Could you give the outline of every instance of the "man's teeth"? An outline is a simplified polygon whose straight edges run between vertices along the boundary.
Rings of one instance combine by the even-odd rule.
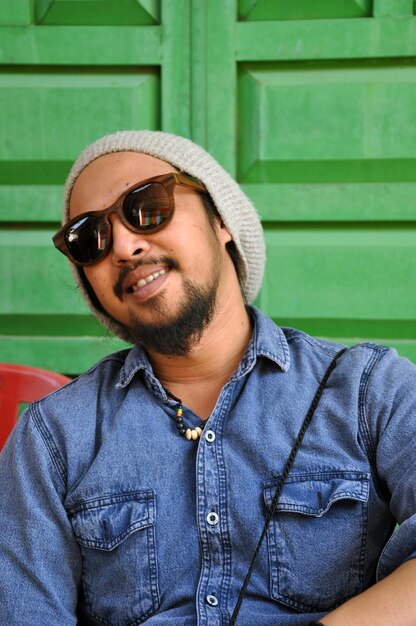
[[[131,286],[133,292],[137,291],[139,288],[143,287],[147,284],[148,284],[160,276],[165,274],[169,270],[165,269],[161,269],[153,273],[146,277],[139,280],[134,284]]]

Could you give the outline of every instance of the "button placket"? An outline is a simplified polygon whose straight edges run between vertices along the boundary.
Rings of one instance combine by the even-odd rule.
[[[220,441],[224,421],[227,414],[232,393],[228,386],[222,393],[215,411],[210,418],[210,426],[204,430],[197,453],[198,519],[199,532],[201,541],[201,571],[197,602],[198,610],[198,619],[201,626],[218,626],[221,622],[221,609],[223,602],[227,605],[228,590],[231,578],[231,553],[229,532],[226,518],[227,486],[227,478],[225,470],[224,447],[224,442]]]

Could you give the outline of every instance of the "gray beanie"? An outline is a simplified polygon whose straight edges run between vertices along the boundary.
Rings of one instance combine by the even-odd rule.
[[[148,154],[170,163],[179,170],[195,177],[204,183],[217,209],[235,244],[238,254],[238,266],[240,283],[246,302],[251,303],[255,298],[261,286],[265,263],[265,247],[263,233],[259,217],[253,205],[237,184],[212,156],[199,146],[187,139],[163,132],[144,130],[119,131],[105,136],[86,147],[73,165],[65,185],[63,224],[69,220],[69,202],[72,189],[76,180],[82,171],[94,160],[101,156],[111,153],[128,151]],[[131,343],[133,339],[126,327],[109,316],[91,297],[91,293],[82,270],[72,264],[75,277],[83,296],[96,318],[114,334],[124,340]]]

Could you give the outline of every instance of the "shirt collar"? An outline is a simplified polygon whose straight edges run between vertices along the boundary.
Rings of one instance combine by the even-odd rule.
[[[290,364],[290,359],[289,350],[286,338],[283,332],[270,318],[255,307],[247,307],[252,320],[253,326],[253,335],[238,369],[235,374],[238,378],[239,377],[253,367],[258,357],[265,357],[276,363],[284,372],[288,371]],[[148,374],[150,379],[154,378],[151,365],[143,348],[139,345],[135,345],[130,351],[120,371],[120,375],[116,387],[121,388],[126,387],[131,381],[133,377],[139,370],[143,370]]]
[[[251,317],[253,325],[253,335],[238,369],[234,375],[238,377],[244,374],[253,367],[258,357],[264,357],[276,363],[284,372],[288,371],[290,364],[290,356],[288,344],[285,336],[281,328],[276,325],[268,316],[255,307],[248,307],[248,311]]]
[[[121,388],[126,387],[131,381],[134,376],[138,371],[143,370],[152,376],[153,376],[152,367],[143,348],[140,345],[136,344],[128,353],[124,363],[121,368],[119,378],[116,387]]]

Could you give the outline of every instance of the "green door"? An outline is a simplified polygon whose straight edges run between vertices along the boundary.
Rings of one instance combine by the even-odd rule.
[[[265,282],[257,303],[278,322],[349,343],[365,339],[387,343],[416,361],[416,169],[413,162],[416,156],[416,18],[411,0],[150,0],[6,0],[0,7],[0,264],[2,295],[0,299],[0,360],[26,363],[74,374],[123,344],[109,337],[90,316],[76,290],[66,260],[53,249],[50,238],[60,221],[63,182],[73,159],[87,143],[108,132],[129,128],[161,129],[191,137],[211,151],[237,179],[258,207],[266,230],[268,260]]]

